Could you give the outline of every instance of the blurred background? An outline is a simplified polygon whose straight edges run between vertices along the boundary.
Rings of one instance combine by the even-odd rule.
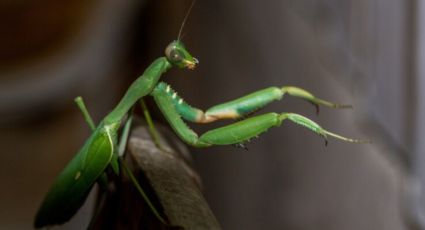
[[[325,99],[354,105],[354,110],[334,110],[322,107],[319,117],[312,106],[303,101],[287,97],[267,107],[264,111],[295,112],[308,116],[330,130],[350,137],[372,139],[374,144],[347,144],[332,139],[327,147],[322,139],[304,129],[289,123],[271,130],[247,146],[249,151],[229,146],[204,149],[191,149],[204,184],[204,192],[223,229],[356,230],[362,229],[383,230],[425,229],[425,142],[420,140],[425,134],[425,79],[425,2],[417,0],[292,0],[270,1],[238,0],[198,0],[184,29],[184,42],[191,53],[201,61],[196,71],[171,70],[162,79],[172,85],[187,102],[204,109],[268,86],[295,85],[304,88]],[[117,1],[111,0],[37,1],[0,1],[0,163],[0,229],[31,229],[34,215],[45,193],[55,177],[72,157],[89,134],[89,130],[72,99],[78,95],[83,96],[92,115],[98,121],[115,105],[128,86],[154,59],[162,55],[167,44],[176,38],[183,17],[190,4],[190,0],[137,0]],[[58,229],[75,229],[76,224],[89,218],[90,210],[83,210],[71,223]],[[210,125],[190,125],[200,133],[227,123],[221,122]],[[154,109],[158,121],[164,118]]]

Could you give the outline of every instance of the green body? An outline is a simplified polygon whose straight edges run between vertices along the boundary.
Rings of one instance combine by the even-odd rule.
[[[34,226],[37,228],[47,225],[60,224],[69,220],[84,202],[92,186],[104,171],[106,167],[110,164],[116,145],[116,131],[118,127],[113,127],[107,128],[99,126],[88,139],[79,152],[64,169],[55,181],[45,199],[37,214]]]
[[[215,145],[241,144],[265,132],[271,127],[280,126],[283,120],[287,119],[297,124],[301,125],[326,138],[326,134],[348,142],[359,142],[358,140],[350,139],[331,133],[323,129],[316,123],[300,115],[291,113],[269,113],[253,117],[219,128],[207,132],[199,137],[183,120],[200,123],[207,123],[222,119],[241,119],[274,101],[279,100],[286,94],[305,99],[316,105],[323,105],[336,108],[346,106],[334,104],[317,98],[310,93],[300,88],[289,86],[280,88],[274,87],[267,88],[219,105],[214,106],[205,112],[186,103],[170,86],[163,82],[158,83],[160,76],[173,66],[184,68],[193,69],[198,62],[189,53],[180,41],[173,41],[165,50],[166,56],[156,59],[146,70],[129,88],[120,102],[100,123],[77,154],[64,169],[55,181],[46,196],[36,216],[34,224],[36,228],[63,223],[69,220],[78,210],[82,205],[95,182],[102,181],[106,169],[109,165],[118,174],[118,161],[119,157],[117,143],[119,129],[130,110],[138,100],[149,94],[153,97],[161,111],[178,136],[188,144],[197,147],[207,147]],[[90,127],[94,127],[92,120],[87,118]],[[84,107],[83,113],[88,118],[88,113]],[[154,207],[150,205],[151,209],[155,212]],[[163,220],[157,213],[158,219]],[[81,104],[82,100],[76,102]],[[124,148],[120,148],[122,152]]]
[[[145,71],[141,76],[134,81],[127,91],[125,95],[113,111],[108,114],[104,119],[104,124],[112,124],[116,123],[121,122],[133,105],[137,103],[137,101],[151,92],[157,84],[162,74],[172,67],[171,62],[170,64],[164,56],[155,60]]]
[[[126,94],[121,101],[111,113],[106,116],[87,140],[81,149],[60,174],[56,179],[46,196],[35,218],[34,227],[38,228],[51,225],[61,224],[69,220],[78,210],[81,207],[92,187],[110,164],[117,172],[117,133],[121,123],[124,118],[133,105],[142,97],[150,93],[156,85],[161,75],[171,67],[171,65],[164,56],[153,62],[147,69],[130,87]]]

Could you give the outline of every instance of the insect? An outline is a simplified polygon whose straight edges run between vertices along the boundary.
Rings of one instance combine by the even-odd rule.
[[[282,99],[285,94],[309,101],[317,107],[321,105],[334,108],[344,108],[349,106],[335,104],[318,98],[304,89],[292,86],[266,88],[228,102],[214,106],[204,111],[187,104],[167,83],[160,81],[161,76],[170,69],[174,67],[193,70],[199,62],[189,53],[180,39],[181,32],[188,14],[187,14],[181,26],[177,40],[170,43],[165,50],[165,56],[157,59],[133,82],[117,106],[95,127],[81,99],[76,99],[93,131],[80,150],[59,175],[45,197],[39,209],[34,222],[36,228],[61,224],[69,220],[81,207],[94,184],[103,180],[105,176],[105,172],[110,166],[117,175],[120,170],[120,156],[125,146],[125,140],[118,143],[119,133],[134,105],[145,96],[151,96],[174,131],[184,142],[195,147],[208,147],[218,145],[241,145],[271,128],[280,126],[284,121],[290,121],[304,127],[325,138],[329,136],[348,142],[361,142],[361,141],[344,137],[328,131],[306,117],[293,113],[269,113],[245,118],[273,101]],[[199,136],[184,122],[208,123],[224,119],[242,119],[227,126],[211,130]],[[126,138],[128,134],[130,118],[128,119],[122,137]],[[160,216],[156,213],[157,217],[162,220]],[[155,208],[151,208],[155,213]],[[123,165],[124,170],[128,171]]]

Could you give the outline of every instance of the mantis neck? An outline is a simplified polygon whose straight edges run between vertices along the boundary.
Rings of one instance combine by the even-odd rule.
[[[124,96],[116,107],[104,118],[103,123],[105,125],[121,122],[131,108],[137,101],[151,92],[157,84],[162,74],[172,67],[165,57],[160,57],[153,62],[145,71],[142,75],[135,80],[129,88]]]

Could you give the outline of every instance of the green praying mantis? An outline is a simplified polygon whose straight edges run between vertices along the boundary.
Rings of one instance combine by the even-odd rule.
[[[165,56],[157,59],[133,82],[117,106],[95,126],[82,100],[78,97],[77,102],[93,132],[85,142],[81,149],[62,171],[54,182],[44,199],[37,213],[34,223],[35,228],[62,224],[68,221],[81,207],[95,183],[105,179],[105,171],[110,167],[118,175],[121,166],[128,173],[128,169],[121,163],[120,158],[124,150],[130,124],[129,114],[136,103],[146,96],[151,96],[177,136],[189,145],[196,147],[207,147],[219,145],[239,145],[265,132],[272,127],[278,127],[285,121],[291,121],[310,130],[326,139],[329,136],[343,141],[356,143],[364,141],[344,137],[326,130],[310,119],[295,113],[267,113],[262,115],[246,117],[274,101],[281,100],[285,94],[309,101],[317,107],[321,105],[333,108],[345,108],[350,106],[336,104],[320,99],[303,89],[294,86],[272,87],[260,90],[234,100],[214,106],[204,111],[187,104],[167,83],[160,81],[161,76],[173,67],[193,70],[199,62],[189,53],[180,39],[180,35],[188,14],[187,13],[179,32],[178,39],[170,43],[165,50]],[[239,121],[223,127],[211,130],[201,135],[194,132],[185,122],[208,123],[225,119],[240,119]],[[144,196],[145,200],[158,218],[165,223],[148,199]],[[143,196],[144,194],[137,182],[135,184]],[[121,141],[119,144],[119,133],[123,129]]]

